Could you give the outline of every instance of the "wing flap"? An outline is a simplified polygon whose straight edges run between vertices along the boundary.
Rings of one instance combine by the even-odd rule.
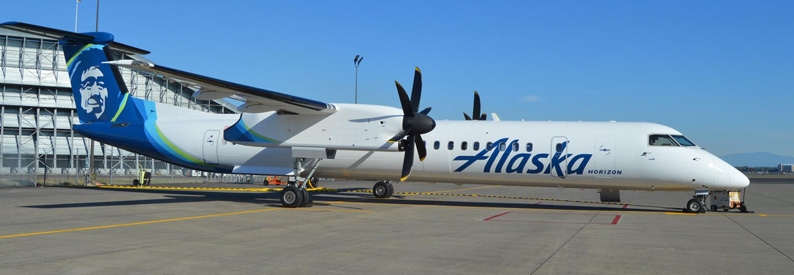
[[[294,96],[213,78],[154,64],[146,61],[125,59],[126,60],[109,61],[104,63],[146,72],[177,81],[197,89],[198,93],[193,96],[199,99],[216,99],[230,97],[237,99],[243,99],[247,104],[239,111],[248,112],[260,112],[275,111],[284,113],[312,115],[335,113],[336,109],[334,105],[322,102]]]

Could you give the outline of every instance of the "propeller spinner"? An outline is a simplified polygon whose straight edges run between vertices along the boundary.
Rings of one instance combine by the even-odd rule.
[[[427,115],[431,110],[430,106],[418,112],[421,98],[422,81],[421,72],[418,67],[415,70],[411,98],[409,99],[405,90],[399,82],[395,81],[397,89],[404,115],[403,117],[402,130],[388,141],[393,142],[400,141],[400,148],[405,151],[404,160],[401,175],[401,181],[406,180],[410,174],[412,168],[414,157],[414,146],[418,152],[420,161],[425,159],[427,152],[425,143],[420,135],[432,131],[436,125],[435,121]]]
[[[474,116],[473,118],[464,112],[464,116],[465,120],[486,120],[487,118],[486,114],[484,113],[480,113],[481,106],[480,99],[479,95],[477,91],[474,91],[474,102],[472,116]]]

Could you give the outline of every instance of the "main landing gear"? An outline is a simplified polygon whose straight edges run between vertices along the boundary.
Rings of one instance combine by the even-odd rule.
[[[300,173],[305,163],[308,163],[306,158],[294,158],[294,170],[295,182],[289,182],[285,188],[281,191],[280,200],[283,206],[289,208],[306,207],[310,206],[311,202],[309,193],[306,188],[309,185],[309,181],[322,160],[321,158],[317,158],[312,167],[307,177],[300,177]]]
[[[303,207],[308,206],[310,198],[309,194],[305,187],[305,184],[302,183],[303,187],[297,187],[297,183],[291,183],[284,188],[281,193],[280,200],[283,206],[290,208]]]
[[[373,187],[373,193],[376,198],[388,198],[392,196],[394,191],[394,188],[392,184],[388,181],[378,181]]]

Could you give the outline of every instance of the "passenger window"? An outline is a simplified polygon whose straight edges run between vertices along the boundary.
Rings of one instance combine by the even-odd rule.
[[[465,151],[466,149],[467,151],[467,142],[465,141],[461,143],[461,150]]]
[[[433,146],[435,150],[438,150],[440,147],[440,143],[439,141],[435,141],[434,144],[434,146]]]
[[[520,149],[519,148],[518,142],[515,142],[511,144],[512,150],[512,151],[516,152]]]
[[[533,149],[533,144],[531,143],[527,143],[526,146],[526,150],[527,152],[531,152]]]
[[[473,145],[473,150],[477,151],[478,149],[479,151],[479,142],[474,142]]]
[[[556,152],[562,152],[563,148],[563,144],[561,143],[557,143],[555,147]]]
[[[487,142],[486,147],[487,150],[489,151],[493,149],[493,143],[491,142]]]
[[[674,139],[668,135],[656,134],[649,136],[649,145],[654,146],[678,146],[678,145]]]
[[[449,141],[448,144],[448,150],[453,150],[454,148],[454,143],[453,141]]]
[[[506,143],[500,143],[499,146],[499,151],[505,151],[507,146]]]

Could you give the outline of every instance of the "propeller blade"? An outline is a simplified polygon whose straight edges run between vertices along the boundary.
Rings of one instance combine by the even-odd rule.
[[[480,97],[477,91],[474,91],[474,103],[472,116],[474,116],[475,120],[479,119],[480,118],[476,116],[479,114],[480,114],[481,104]]]
[[[487,121],[487,115],[484,113],[482,113],[480,119],[481,120],[485,121],[486,119]]]
[[[414,112],[418,111],[419,106],[421,98],[422,84],[422,77],[420,69],[417,67],[415,67],[415,73],[413,83],[411,98],[412,111]]]
[[[426,115],[429,113],[432,108],[433,107],[428,107],[426,108],[420,112],[419,113]]]
[[[464,114],[463,112],[465,120],[472,120],[472,118],[464,112]]]
[[[420,161],[424,161],[427,155],[426,145],[424,141],[421,136],[422,135],[416,135],[416,138],[415,143],[417,147],[416,147]]]
[[[410,132],[411,128],[407,129],[404,129],[387,141],[392,142],[396,142],[404,138]]]
[[[401,175],[400,181],[405,181],[410,175],[412,168],[414,156],[414,146],[415,140],[414,135],[410,135],[406,144],[404,160]]]
[[[401,104],[404,114],[405,117],[413,117],[414,115],[414,111],[412,108],[410,99],[408,97],[407,93],[403,87],[401,86],[399,82],[395,81],[396,86],[398,91],[399,99],[400,97]]]

